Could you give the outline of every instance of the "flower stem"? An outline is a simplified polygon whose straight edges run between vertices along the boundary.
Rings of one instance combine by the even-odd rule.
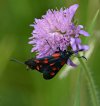
[[[76,92],[75,96],[74,105],[72,106],[80,106],[80,91],[81,81],[81,77],[82,71],[79,70],[79,73],[76,85]]]
[[[93,78],[89,69],[85,62],[81,59],[79,57],[80,64],[81,62],[82,68],[83,68],[88,81],[89,88],[91,97],[93,104],[93,106],[100,106],[97,104],[99,104],[98,100],[99,101],[98,99],[97,92],[94,82]]]

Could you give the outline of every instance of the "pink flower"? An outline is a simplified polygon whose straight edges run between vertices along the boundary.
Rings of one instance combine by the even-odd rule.
[[[89,34],[85,31],[83,30],[83,26],[81,25],[75,25],[73,21],[72,23],[72,20],[76,11],[78,7],[78,4],[75,4],[71,6],[68,8],[64,8],[66,9],[61,8],[60,10],[48,10],[45,16],[44,14],[41,19],[35,19],[35,20],[34,24],[30,25],[34,27],[34,29],[32,33],[32,37],[29,38],[30,40],[29,44],[32,44],[33,46],[31,52],[35,52],[34,51],[38,52],[37,58],[41,58],[42,57],[51,55],[57,51],[58,46],[62,51],[67,50],[70,48],[70,50],[76,51],[80,50],[78,49],[88,50],[89,47],[86,45],[82,45],[81,42],[80,36],[84,35],[85,36],[89,36]]]

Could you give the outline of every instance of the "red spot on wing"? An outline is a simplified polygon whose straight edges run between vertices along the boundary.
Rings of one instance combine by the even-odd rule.
[[[50,66],[52,66],[56,63],[51,63]]]
[[[47,63],[46,64],[48,63],[48,58],[44,58],[43,63]]]
[[[55,71],[58,69],[55,67],[53,67],[52,70]]]
[[[33,60],[37,63],[39,63],[41,61],[37,60]]]
[[[64,65],[65,63],[65,61],[63,61],[62,60],[61,65]]]
[[[36,69],[39,70],[40,69],[39,66],[36,66]]]
[[[60,53],[54,53],[52,56],[52,57],[57,58],[61,57],[60,56]]]
[[[56,74],[53,72],[51,72],[50,75],[53,76]]]

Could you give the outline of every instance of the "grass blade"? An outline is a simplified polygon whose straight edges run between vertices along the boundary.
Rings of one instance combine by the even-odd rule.
[[[86,63],[81,59],[79,57],[79,60],[84,71],[87,78],[89,89],[91,98],[93,105],[94,106],[99,106],[99,100],[97,95],[97,91],[94,83],[93,76],[92,78],[91,72],[88,67]]]

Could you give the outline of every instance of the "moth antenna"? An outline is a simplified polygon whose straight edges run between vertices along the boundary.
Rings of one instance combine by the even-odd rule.
[[[24,62],[22,62],[14,58],[11,58],[10,61],[13,61],[17,63],[24,64]]]

